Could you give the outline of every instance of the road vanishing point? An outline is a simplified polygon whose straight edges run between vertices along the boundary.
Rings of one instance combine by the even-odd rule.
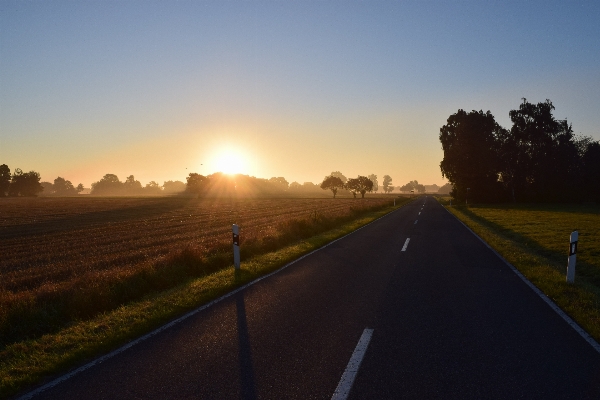
[[[421,197],[403,207],[261,279],[163,329],[28,394],[22,399],[428,399],[600,399],[600,352],[575,329],[501,259],[432,197]]]

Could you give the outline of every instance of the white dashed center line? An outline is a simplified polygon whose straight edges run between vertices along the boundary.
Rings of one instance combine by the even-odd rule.
[[[356,347],[351,357],[336,389],[331,399],[334,400],[344,400],[348,398],[350,391],[352,387],[359,368],[365,354],[373,333],[373,329],[365,329],[362,334]]]
[[[406,251],[406,249],[410,240],[410,238],[407,238],[405,242],[401,251]]]

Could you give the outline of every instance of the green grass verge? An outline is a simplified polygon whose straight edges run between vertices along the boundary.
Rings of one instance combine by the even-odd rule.
[[[553,301],[593,337],[600,342],[600,207],[596,205],[488,205],[484,206],[458,206],[446,207],[450,212],[475,232]],[[570,233],[575,227],[579,230],[579,239],[575,284],[566,283],[566,271]],[[441,199],[441,203],[447,206],[447,202]]]
[[[54,376],[93,359],[118,347],[150,331],[259,277],[276,270],[289,262],[355,230],[392,211],[408,203],[412,199],[397,199],[397,206],[367,213],[336,228],[269,253],[252,257],[242,263],[242,267],[239,273],[235,274],[232,266],[200,278],[193,279],[166,291],[148,296],[142,299],[120,307],[113,311],[104,313],[90,320],[75,322],[59,332],[42,336],[42,337],[8,345],[0,354],[0,398],[6,398],[33,385],[39,384],[49,380]]]

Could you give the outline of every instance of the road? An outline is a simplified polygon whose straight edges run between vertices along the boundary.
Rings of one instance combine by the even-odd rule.
[[[140,343],[36,395],[33,399],[328,399],[349,389],[349,399],[439,398],[444,399],[503,399],[600,398],[600,354],[560,317],[503,262],[431,197],[423,197],[255,284]],[[358,341],[368,332],[371,340],[359,351]],[[362,357],[362,363],[350,367],[352,355]]]

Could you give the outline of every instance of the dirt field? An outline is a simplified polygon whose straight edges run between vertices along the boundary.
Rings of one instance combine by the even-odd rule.
[[[184,198],[0,198],[0,332],[15,339],[17,335],[41,334],[61,321],[88,317],[116,306],[150,291],[160,289],[163,281],[169,281],[164,286],[171,286],[190,273],[173,269],[160,275],[160,269],[173,264],[185,264],[188,259],[198,260],[221,254],[225,264],[230,261],[226,253],[231,251],[231,223],[240,225],[242,248],[268,249],[281,244],[282,231],[294,231],[300,237],[344,219],[368,209],[391,203],[392,198],[367,199],[292,199],[204,200]],[[24,328],[15,329],[16,325],[25,321]],[[130,286],[122,283],[136,280]]]

